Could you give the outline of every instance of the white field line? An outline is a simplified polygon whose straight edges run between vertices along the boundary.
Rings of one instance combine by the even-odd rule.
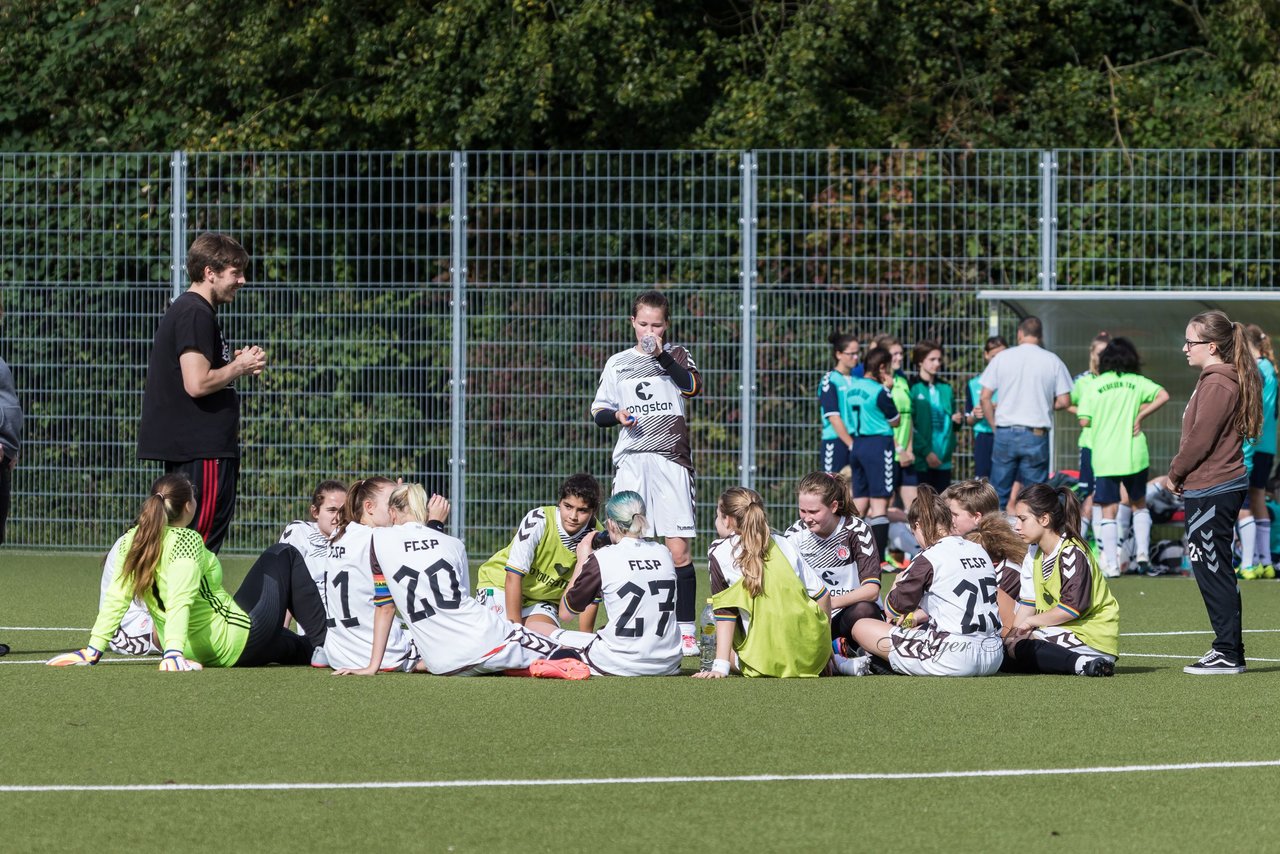
[[[42,627],[20,626],[0,626],[0,631],[6,631],[11,632],[15,631],[34,632],[86,632],[91,631],[91,628],[72,627]]]
[[[99,660],[99,664],[129,664],[136,663],[157,662],[161,660],[159,656],[130,656],[115,658],[103,658]],[[38,659],[8,660],[0,658],[0,665],[22,665],[45,664],[48,659]],[[68,665],[72,667],[91,665]]]
[[[1195,654],[1187,655],[1153,654],[1135,653],[1130,653],[1122,651],[1120,654],[1120,660],[1123,661],[1132,658],[1149,658],[1180,659],[1187,660],[1188,664],[1193,663],[1196,658]],[[1246,655],[1246,664],[1258,662],[1280,662],[1280,659],[1274,658],[1261,658],[1250,655]]]
[[[0,785],[0,793],[246,791],[432,789],[529,787],[610,786],[720,783],[873,781],[1031,777],[1110,774],[1159,773],[1202,770],[1280,767],[1280,759],[1230,762],[1215,762],[1062,768],[1010,769],[928,772],[734,775],[541,779],[493,779],[364,782],[200,784],[196,783],[96,785]]]

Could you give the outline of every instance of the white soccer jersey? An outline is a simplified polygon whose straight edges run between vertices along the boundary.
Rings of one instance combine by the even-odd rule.
[[[143,602],[135,596],[127,609],[115,634],[108,643],[111,650],[123,654],[143,655],[160,651],[152,639],[154,623],[150,613]],[[106,557],[103,568],[99,604],[100,608],[108,590],[114,579],[119,568],[123,567],[125,555],[120,550],[125,536],[122,535],[113,545]]]
[[[794,523],[785,533],[786,540],[794,545],[807,565],[820,577],[833,597],[853,592],[865,584],[874,584],[878,589],[881,583],[881,569],[873,534],[866,522],[856,516],[838,519],[837,527],[825,538],[811,531],[801,520]]]
[[[309,571],[318,588],[323,590],[325,568],[329,553],[329,539],[319,529],[318,525],[313,521],[295,520],[287,524],[281,535],[279,542],[291,545],[302,555]]]
[[[374,642],[375,582],[370,555],[370,543],[374,529],[359,523],[350,523],[341,538],[330,545],[321,589],[325,603],[327,632],[324,647],[330,666],[334,669],[368,667]],[[414,653],[408,636],[397,620],[393,620],[382,662],[381,669],[402,669]]]
[[[601,674],[625,676],[672,675],[679,671],[682,656],[680,630],[675,618],[676,576],[670,552],[663,544],[628,536],[618,543],[597,550],[586,561],[580,574],[565,594],[564,602],[574,613],[580,613],[600,597],[611,619],[584,651],[585,660]]]
[[[694,376],[694,390],[686,395],[655,358],[631,348],[613,355],[605,364],[591,409],[593,417],[598,411],[626,408],[636,419],[636,425],[622,427],[613,454],[615,466],[626,454],[652,452],[667,458],[692,471],[691,449],[684,400],[696,394],[700,380],[694,360],[683,347],[666,345],[665,349],[677,363],[686,368]]]
[[[515,626],[484,607],[470,595],[469,565],[465,548],[460,540],[418,523],[376,529],[373,533],[372,552],[375,567],[380,567],[398,609],[405,619],[429,672],[440,675],[448,675],[473,668],[504,648]],[[543,657],[555,648],[555,644],[548,642]]]
[[[887,612],[892,618],[919,608],[929,614],[931,630],[952,634],[987,636],[998,634],[1001,627],[996,597],[997,583],[996,572],[987,553],[977,544],[953,535],[942,539],[917,555],[903,572],[886,598]]]

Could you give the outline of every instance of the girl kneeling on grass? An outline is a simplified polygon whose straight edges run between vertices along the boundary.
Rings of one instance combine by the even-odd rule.
[[[717,627],[715,662],[711,670],[693,674],[698,678],[723,678],[734,668],[746,676],[818,676],[823,672],[831,656],[829,620],[830,600],[826,587],[789,542],[771,532],[760,495],[741,486],[725,490],[717,504],[716,528],[721,538],[712,544],[709,554],[711,582]]]
[[[1021,493],[1016,505],[1015,528],[1025,543],[1036,546],[1038,551],[1024,560],[1020,595],[1012,627],[1006,638],[1007,670],[1015,672],[1111,677],[1118,654],[1119,605],[1110,591],[1100,567],[1079,535],[1080,504],[1070,488],[1035,484]]]
[[[984,547],[952,533],[953,517],[947,502],[928,485],[920,485],[907,517],[914,534],[923,549],[899,575],[885,601],[889,622],[865,618],[854,625],[854,638],[864,650],[889,663],[894,672],[909,675],[961,676],[986,676],[997,672],[1003,659],[996,594],[997,584],[995,569]]]
[[[55,666],[96,664],[136,595],[141,598],[150,612],[164,649],[160,671],[194,671],[206,666],[254,666],[272,663],[310,665],[314,648],[324,643],[326,631],[324,606],[300,553],[286,543],[268,547],[249,571],[234,598],[223,588],[223,571],[217,557],[206,549],[199,533],[187,528],[197,509],[193,488],[185,473],[172,473],[157,479],[119,553],[121,562],[100,608],[87,648],[55,657],[47,663]],[[306,633],[305,638],[283,627],[285,614],[290,611]]]

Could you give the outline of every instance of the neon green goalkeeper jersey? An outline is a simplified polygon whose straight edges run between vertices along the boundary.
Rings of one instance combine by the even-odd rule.
[[[164,530],[161,557],[152,588],[138,593],[154,620],[156,632],[165,650],[182,650],[184,657],[207,666],[232,666],[240,657],[249,635],[250,619],[223,587],[223,571],[217,557],[207,550],[199,534],[192,529],[168,527]],[[101,651],[106,649],[134,595],[121,571],[137,531],[136,527],[127,532],[119,549],[115,577],[107,591],[91,634],[90,644]]]

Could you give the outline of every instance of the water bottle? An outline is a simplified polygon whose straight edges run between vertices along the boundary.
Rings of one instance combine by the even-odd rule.
[[[716,623],[711,599],[707,599],[705,606],[700,615],[699,626],[700,672],[710,671],[716,658]]]
[[[657,352],[658,346],[657,338],[652,334],[645,334],[641,340],[641,348],[644,353],[648,355],[653,355]]]

